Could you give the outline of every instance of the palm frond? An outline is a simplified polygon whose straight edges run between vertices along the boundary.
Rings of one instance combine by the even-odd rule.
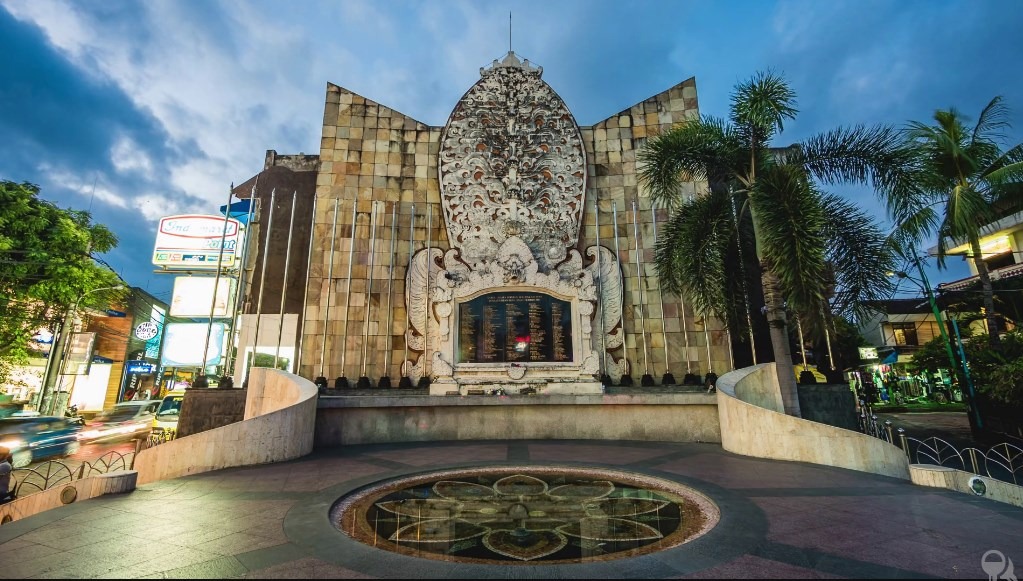
[[[847,317],[859,317],[866,314],[862,306],[867,302],[888,299],[892,293],[892,283],[885,273],[895,268],[895,249],[891,238],[886,238],[873,219],[862,210],[847,200],[831,194],[823,194],[822,201],[824,220],[824,232],[828,242],[826,256],[835,276],[836,300],[832,302],[832,312]]]
[[[909,188],[913,182],[914,157],[912,151],[904,146],[904,141],[898,131],[889,126],[879,125],[870,127],[859,125],[850,127],[842,127],[812,137],[797,145],[796,152],[789,158],[790,162],[800,164],[815,178],[825,184],[848,183],[873,184],[884,192]]]
[[[818,313],[824,305],[824,290],[828,280],[828,270],[825,258],[825,218],[819,197],[810,185],[801,169],[792,165],[778,165],[760,174],[751,196],[751,203],[756,229],[757,244],[763,258],[778,277],[791,308],[802,313]]]
[[[981,140],[990,141],[997,141],[1005,138],[1002,131],[1011,127],[1008,120],[1009,114],[1008,106],[1004,104],[1002,96],[996,96],[985,106],[980,115],[972,133],[971,141],[976,142]]]
[[[665,226],[655,252],[655,263],[662,289],[693,301],[696,310],[722,315],[727,312],[726,284],[728,276],[725,266],[727,241],[732,236],[733,227],[727,195],[712,193],[686,203],[673,212]]]
[[[796,96],[782,76],[770,71],[756,73],[752,79],[737,84],[731,97],[730,118],[739,131],[749,139],[749,144],[754,145],[758,148],[768,141],[773,135],[783,131],[785,119],[794,119],[798,111],[796,107]]]
[[[737,167],[742,167],[738,157],[742,144],[728,125],[720,119],[706,117],[701,119],[689,121],[650,139],[639,153],[641,182],[649,188],[652,197],[658,205],[674,210],[686,202],[681,196],[682,184],[691,181],[707,180],[713,189],[715,185],[731,180]]]

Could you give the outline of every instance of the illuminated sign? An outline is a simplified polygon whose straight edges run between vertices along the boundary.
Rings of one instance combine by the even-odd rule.
[[[170,315],[176,317],[198,317],[209,318],[212,308],[213,318],[230,317],[234,296],[233,288],[234,279],[222,277],[218,281],[216,277],[210,276],[198,276],[196,277],[177,277],[174,283],[173,296],[170,308]],[[216,285],[216,293],[213,292]]]
[[[157,336],[159,329],[158,325],[154,322],[148,321],[138,325],[135,330],[135,335],[139,340],[147,341]]]
[[[878,359],[877,348],[871,347],[860,347],[858,348],[860,359],[863,360],[874,360]]]
[[[202,366],[203,361],[203,348],[207,343],[207,323],[168,323],[165,328],[162,358],[162,364],[166,367]],[[214,322],[210,330],[206,360],[206,365],[215,365],[220,362],[223,351],[225,335],[225,324]]]
[[[206,215],[180,215],[165,217],[161,219],[156,239],[152,261],[154,265],[174,269],[216,269],[219,259],[221,268],[229,268],[235,266],[237,253],[242,243],[241,223],[234,219],[226,219],[226,235],[225,233],[225,217]]]
[[[1001,236],[987,240],[981,242],[981,253],[983,257],[990,257],[1005,253],[1010,252],[1011,248],[1008,236]]]
[[[126,361],[126,372],[130,374],[152,374],[155,370],[155,365],[141,360]]]

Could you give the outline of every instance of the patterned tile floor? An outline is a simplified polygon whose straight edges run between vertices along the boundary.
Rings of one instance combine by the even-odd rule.
[[[1017,563],[1023,563],[1023,509],[871,475],[803,464],[758,460],[728,454],[713,444],[569,441],[512,441],[508,442],[451,442],[366,446],[317,452],[307,458],[287,463],[223,471],[147,485],[129,494],[85,501],[0,527],[0,578],[352,578],[375,577],[456,578],[603,578],[611,577],[680,578],[987,577],[980,566],[982,554],[996,548]],[[721,521],[711,532],[696,541],[659,553],[604,562],[566,565],[490,566],[439,562],[388,553],[355,543],[332,528],[326,515],[333,501],[344,493],[378,480],[444,467],[525,463],[604,466],[672,479],[695,488],[712,498],[722,511]]]

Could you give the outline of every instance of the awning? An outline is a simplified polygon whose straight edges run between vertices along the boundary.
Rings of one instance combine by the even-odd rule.
[[[252,200],[250,199],[242,199],[242,200],[235,202],[230,205],[230,213],[227,217],[239,220],[243,225],[247,225],[247,219],[249,214],[249,210]],[[224,215],[227,209],[226,204],[219,207],[219,212]]]

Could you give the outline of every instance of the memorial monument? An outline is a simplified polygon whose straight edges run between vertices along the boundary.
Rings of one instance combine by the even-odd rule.
[[[646,137],[699,114],[693,78],[590,127],[580,127],[562,99],[542,78],[543,69],[511,52],[480,70],[480,78],[457,103],[444,127],[431,127],[335,85],[328,84],[316,192],[315,219],[299,373],[310,378],[322,376],[338,385],[392,385],[402,377],[405,384],[429,384],[431,394],[515,393],[568,394],[602,393],[604,385],[683,375],[731,370],[729,338],[720,323],[691,311],[679,297],[661,293],[652,261],[658,227],[668,215],[654,208],[638,182],[636,153]],[[703,184],[689,183],[684,194],[696,195]]]

